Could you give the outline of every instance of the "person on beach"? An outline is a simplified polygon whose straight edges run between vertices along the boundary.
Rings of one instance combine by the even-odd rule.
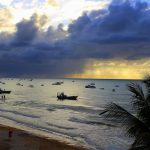
[[[11,138],[12,138],[12,136],[13,132],[10,128],[8,132],[8,137]]]
[[[1,98],[2,101],[5,102],[5,97],[6,99],[5,95],[2,95]]]
[[[5,102],[5,94],[3,97],[3,101]]]

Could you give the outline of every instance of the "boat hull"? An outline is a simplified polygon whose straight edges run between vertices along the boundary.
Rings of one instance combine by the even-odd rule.
[[[95,89],[97,87],[90,85],[91,86],[88,85],[84,87],[87,88],[91,88]]]
[[[79,96],[58,96],[56,97],[60,100],[66,100],[64,99],[73,100],[77,100],[77,97]]]
[[[0,91],[0,94],[10,94],[12,92],[10,91]]]

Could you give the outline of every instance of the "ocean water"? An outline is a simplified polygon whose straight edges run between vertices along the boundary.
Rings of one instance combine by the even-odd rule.
[[[132,139],[129,139],[129,137],[125,136],[125,131],[119,127],[112,124],[103,119],[99,114],[104,107],[108,102],[114,102],[130,110],[130,94],[128,91],[126,86],[131,82],[141,82],[139,81],[117,80],[74,80],[74,82],[70,79],[36,79],[32,80],[26,79],[4,79],[0,79],[0,89],[12,90],[11,94],[6,94],[6,100],[4,103],[0,98],[0,124],[8,125],[25,130],[32,133],[49,138],[54,138],[74,144],[88,147],[94,150],[126,150],[132,142]],[[61,101],[57,99],[57,92],[63,92],[69,95],[78,95],[78,101],[67,100]],[[94,82],[96,86],[96,89],[86,89],[84,86],[91,83]],[[52,85],[52,83],[57,82],[65,82],[61,85]],[[16,85],[18,83],[23,84],[23,86]],[[115,88],[115,92],[111,91]],[[35,87],[30,87],[31,84]],[[45,86],[41,86],[42,83]],[[117,84],[120,87],[116,87]],[[99,88],[105,88],[103,90]],[[4,82],[6,84],[1,84]]]

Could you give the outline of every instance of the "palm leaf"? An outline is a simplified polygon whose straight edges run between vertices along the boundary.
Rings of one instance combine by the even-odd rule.
[[[145,96],[143,90],[141,86],[137,84],[132,83],[128,85],[128,89],[131,93],[132,91],[132,101],[133,105],[136,110],[137,113],[137,117],[141,120],[148,126],[150,126],[150,106],[148,102],[147,97],[145,99]]]
[[[147,92],[146,97],[148,102],[150,103],[150,75],[147,75],[143,81],[144,84],[146,88],[146,94]]]
[[[145,132],[143,133],[136,137],[136,138],[133,144],[132,143],[131,150],[132,150],[132,148],[143,147],[143,149],[141,150],[147,150],[149,148],[150,150],[150,132]]]
[[[150,93],[150,75],[147,75],[143,81],[143,82],[145,85],[147,89],[147,92]]]
[[[146,146],[138,146],[140,147],[135,147],[128,149],[131,150],[146,150],[145,147]]]
[[[142,88],[139,84],[133,83],[130,84],[129,83],[127,87],[129,91],[133,94],[132,97],[132,98],[136,100],[140,100],[144,101],[145,99],[144,93]]]
[[[133,109],[135,109],[136,116],[135,116],[120,106],[114,103],[111,103],[105,106],[105,109],[99,114],[101,115],[108,120],[114,122],[114,123],[118,123],[124,127],[125,127],[126,130],[128,135],[131,136],[135,137],[135,141],[134,142],[129,150],[150,150],[150,76],[147,76],[144,80],[143,82],[145,87],[144,88],[138,84],[134,83],[132,83],[128,85],[128,89],[132,94],[131,96]]]
[[[104,111],[101,113],[99,114],[101,115],[106,119],[115,123],[119,123],[120,124],[124,127],[126,128],[127,132],[128,135],[131,136],[135,137],[144,132],[149,132],[149,130],[147,126],[141,121],[126,110],[120,106],[114,103],[109,103],[111,104],[106,105]]]

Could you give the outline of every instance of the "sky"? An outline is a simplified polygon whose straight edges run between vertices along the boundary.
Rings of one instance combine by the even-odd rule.
[[[28,77],[51,78],[85,78],[108,79],[140,79],[150,72],[150,2],[147,0],[0,0],[0,77]]]

